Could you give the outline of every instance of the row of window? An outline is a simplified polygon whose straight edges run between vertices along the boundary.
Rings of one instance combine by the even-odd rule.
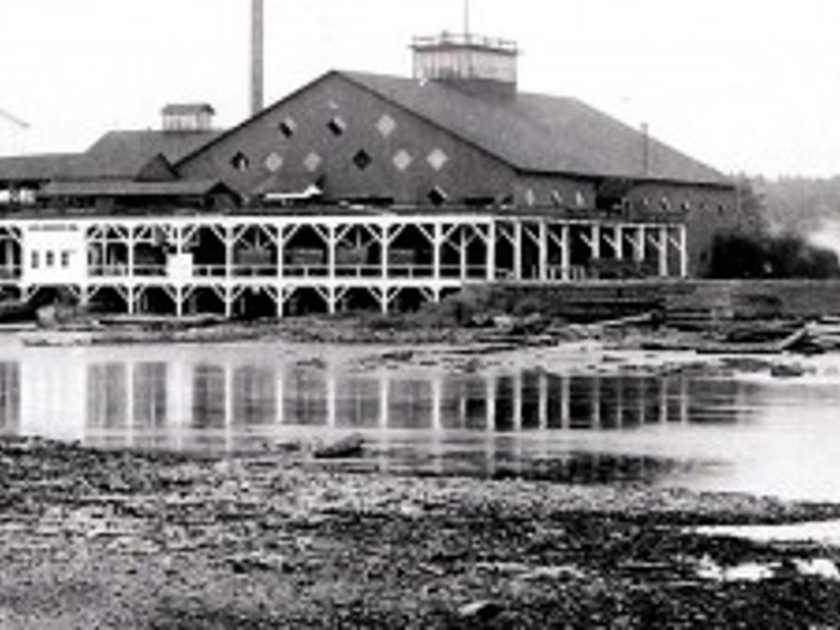
[[[387,139],[392,135],[397,128],[397,123],[389,114],[383,114],[379,119],[375,126],[377,130],[383,138]],[[333,136],[338,137],[343,136],[348,128],[348,124],[340,115],[335,115],[326,122],[326,127]],[[298,129],[298,124],[291,116],[287,116],[276,126],[282,138],[291,139],[296,133]]]
[[[396,130],[399,124],[387,113],[379,118],[375,126],[378,133],[385,139],[389,138]],[[449,157],[441,148],[436,148],[426,156],[426,161],[435,172],[441,171],[449,161]],[[334,115],[324,124],[331,135],[337,137],[343,136],[349,128],[348,122],[339,115]],[[277,129],[282,139],[292,139],[300,127],[292,116],[287,116],[277,124]],[[399,172],[404,172],[415,162],[415,158],[405,149],[401,149],[392,156],[392,164]],[[373,156],[362,147],[352,156],[351,161],[359,171],[366,171],[374,161]],[[285,159],[276,152],[270,152],[263,161],[263,165],[268,172],[277,173],[285,166]],[[247,172],[251,167],[251,160],[244,152],[239,151],[230,158],[231,167],[238,172]],[[323,163],[323,157],[313,150],[303,160],[303,166],[310,173],[317,171]],[[333,102],[332,106],[337,107]]]
[[[425,157],[428,164],[435,172],[440,172],[450,160],[449,156],[440,148],[436,148]],[[415,162],[415,158],[405,149],[401,149],[394,154],[392,161],[393,166],[400,172],[404,172]],[[352,156],[351,161],[359,171],[365,171],[374,163],[374,157],[362,147]],[[271,152],[264,160],[263,164],[270,173],[278,173],[285,164],[284,158],[276,152]],[[251,160],[246,154],[240,151],[231,158],[230,163],[233,169],[243,173],[248,171],[251,166]],[[308,172],[313,173],[317,171],[323,163],[323,159],[319,153],[312,151],[303,159],[303,166]]]
[[[44,268],[53,268],[58,267],[65,268],[69,268],[71,262],[72,250],[64,250],[57,252],[52,250],[40,251],[31,251],[31,269],[39,269],[43,261]]]
[[[583,192],[575,191],[573,199],[567,200],[561,191],[555,189],[550,192],[550,203],[556,207],[567,207],[586,208],[586,198]],[[635,207],[645,210],[655,209],[650,198],[646,197],[638,201],[626,199],[620,203],[620,208],[624,210],[631,210]],[[665,212],[670,212],[676,207],[667,196],[663,196],[656,207]],[[535,206],[538,202],[537,196],[533,189],[528,189],[525,194],[525,203],[529,206]],[[687,200],[678,205],[679,209],[685,213],[691,212],[693,204]],[[710,205],[707,201],[701,201],[698,205],[699,211],[705,211],[709,209]],[[723,214],[727,208],[725,204],[717,204],[718,214]]]

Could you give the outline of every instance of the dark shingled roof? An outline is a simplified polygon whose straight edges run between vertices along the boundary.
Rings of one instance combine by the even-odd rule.
[[[653,139],[649,140],[649,169],[644,168],[644,134],[575,99],[525,93],[509,97],[494,95],[481,96],[438,81],[426,81],[354,72],[338,72],[337,74],[393,103],[418,115],[477,146],[523,172],[657,180],[729,186],[731,182],[719,172]]]
[[[27,183],[49,181],[63,176],[72,169],[73,162],[79,159],[79,154],[43,154],[39,155],[30,155],[7,157],[0,157],[0,182]]]
[[[219,132],[191,132],[137,131],[113,131],[106,134],[79,158],[67,179],[101,179],[120,178],[127,179],[136,178],[144,168],[154,159],[161,156],[170,164],[175,163],[215,138]]]
[[[174,103],[165,105],[161,110],[164,115],[184,115],[200,113],[215,114],[215,109],[208,103]]]
[[[62,180],[137,179],[154,160],[164,160],[164,169],[183,158],[209,142],[219,135],[218,131],[210,132],[112,131],[102,137],[84,153],[20,156],[0,158],[0,182],[38,182]]]
[[[54,182],[46,185],[39,194],[45,197],[168,197],[199,197],[215,192],[230,192],[230,189],[218,180],[186,180],[163,182],[139,182],[127,180],[108,180],[100,181]]]

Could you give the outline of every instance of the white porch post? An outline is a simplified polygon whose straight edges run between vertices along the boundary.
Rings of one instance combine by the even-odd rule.
[[[286,293],[285,288],[281,283],[276,286],[277,299],[276,297],[276,314],[278,319],[282,319],[284,316],[284,310],[286,297]]]
[[[539,244],[539,270],[540,280],[544,282],[548,281],[549,277],[549,265],[548,263],[549,259],[548,228],[547,221],[544,219],[539,222],[539,234],[538,238]]]
[[[461,225],[459,228],[460,235],[459,242],[459,276],[461,281],[465,281],[468,275],[467,270],[467,250],[468,246],[466,225]]]
[[[441,281],[441,258],[443,242],[443,232],[441,223],[438,221],[434,223],[433,232],[433,279],[436,283]]]
[[[225,239],[225,278],[229,279],[233,277],[233,265],[234,237],[235,228],[230,226],[226,226],[221,229]]]
[[[561,227],[561,241],[562,245],[561,260],[562,281],[567,281],[571,280],[571,246],[570,229],[569,225],[565,224]]]
[[[660,277],[667,278],[669,275],[669,241],[668,226],[661,226],[659,229],[659,273]]]
[[[523,227],[521,219],[516,219],[514,223],[514,241],[513,245],[514,253],[514,279],[520,282],[523,278],[523,268],[522,264],[523,246]]]
[[[624,256],[624,225],[615,225],[615,241],[616,245],[615,258],[617,260],[623,260]]]
[[[494,219],[492,219],[488,225],[488,233],[486,255],[486,263],[487,265],[486,270],[487,280],[494,281],[496,277],[496,251],[497,229],[496,223]]]
[[[330,285],[326,290],[326,294],[328,306],[328,311],[329,315],[335,315],[337,308],[337,294],[336,289],[334,285]]]
[[[128,310],[128,315],[134,315],[136,312],[136,300],[137,298],[135,288],[129,285],[126,290],[126,298]]]
[[[637,238],[634,243],[635,247],[634,257],[636,262],[643,263],[645,260],[645,247],[647,235],[646,232],[646,227],[642,225],[637,228]]]
[[[678,237],[680,244],[680,274],[681,278],[689,278],[689,273],[688,244],[687,239],[687,230],[685,225],[680,225],[678,229]]]
[[[336,277],[337,240],[336,235],[336,225],[330,224],[327,229],[327,248],[328,270],[328,277],[331,282],[335,281]]]
[[[389,279],[389,264],[390,238],[390,228],[392,227],[384,223],[381,226],[381,275],[383,279]]]
[[[598,223],[591,226],[591,256],[593,260],[599,260],[601,257],[601,227]]]
[[[277,273],[277,277],[281,279],[285,278],[285,252],[286,238],[284,226],[278,224],[277,229],[276,259]]]
[[[230,319],[233,315],[233,299],[232,290],[230,286],[225,286],[223,289],[224,295],[225,317],[226,319]]]
[[[129,227],[128,229],[127,246],[128,250],[127,255],[127,278],[135,278],[135,237],[133,228]]]

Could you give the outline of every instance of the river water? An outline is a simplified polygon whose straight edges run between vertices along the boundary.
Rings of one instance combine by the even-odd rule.
[[[94,446],[213,451],[244,451],[297,440],[327,439],[349,432],[362,432],[371,445],[371,456],[361,464],[389,470],[417,470],[434,474],[468,474],[497,477],[512,476],[587,483],[632,480],[704,490],[742,491],[790,498],[840,501],[840,378],[834,365],[818,367],[816,376],[783,381],[759,373],[739,377],[661,376],[634,369],[634,356],[609,356],[559,351],[523,352],[490,360],[450,361],[445,352],[406,353],[373,348],[333,348],[280,344],[97,346],[49,348],[26,347],[12,337],[0,340],[0,433],[78,440]]]

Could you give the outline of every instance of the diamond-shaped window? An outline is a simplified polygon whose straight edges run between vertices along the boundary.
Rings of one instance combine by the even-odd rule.
[[[340,116],[334,116],[327,124],[328,128],[334,136],[338,137],[344,134],[347,128],[347,124]]]
[[[430,165],[435,171],[439,171],[445,166],[449,159],[445,152],[438,148],[437,148],[428,156],[427,160]]]
[[[282,167],[284,162],[282,157],[275,152],[271,152],[266,158],[264,163],[266,168],[269,172],[275,173],[279,171]]]
[[[436,206],[440,206],[448,201],[449,197],[445,190],[439,186],[435,186],[432,190],[429,191],[427,197],[432,204]]]
[[[236,171],[243,172],[247,171],[250,165],[250,161],[248,157],[243,152],[238,152],[231,158],[230,163],[231,165]]]
[[[297,129],[297,123],[291,117],[287,117],[279,123],[278,128],[281,134],[286,138],[291,138],[295,133]]]
[[[379,119],[377,124],[377,128],[379,132],[384,138],[388,138],[395,130],[397,126],[396,122],[390,115],[386,114]]]
[[[402,149],[396,153],[393,159],[394,166],[400,171],[403,172],[407,170],[413,162],[413,158],[406,150]]]
[[[310,172],[314,172],[318,170],[323,162],[323,160],[319,154],[315,152],[310,152],[304,160],[304,165],[306,169]]]
[[[373,158],[363,149],[357,152],[352,159],[353,163],[358,169],[363,171],[367,169],[373,162]]]

